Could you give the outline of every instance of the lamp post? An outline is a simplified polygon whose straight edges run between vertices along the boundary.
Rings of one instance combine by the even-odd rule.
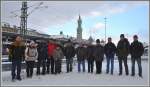
[[[106,24],[107,20],[106,22],[107,18],[106,17],[104,18],[105,22],[105,45],[106,43],[106,37],[107,39],[106,32]]]

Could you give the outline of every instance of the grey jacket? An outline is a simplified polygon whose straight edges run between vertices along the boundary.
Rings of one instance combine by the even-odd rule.
[[[63,59],[64,55],[61,49],[55,49],[53,55],[53,57],[55,61]]]

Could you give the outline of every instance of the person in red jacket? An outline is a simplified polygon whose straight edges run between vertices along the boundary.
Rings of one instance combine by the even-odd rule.
[[[55,41],[50,40],[48,44],[48,56],[49,56],[47,60],[47,72],[49,75],[50,69],[49,71],[50,67],[51,65],[51,74],[54,74],[54,60],[53,56],[54,50],[55,50],[57,46],[54,42]]]

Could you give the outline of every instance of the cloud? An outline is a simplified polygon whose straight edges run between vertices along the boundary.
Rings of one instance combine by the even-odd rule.
[[[45,32],[50,29],[50,27],[56,26],[60,26],[65,24],[73,20],[77,20],[78,19],[78,15],[81,14],[82,18],[95,17],[99,16],[103,16],[112,15],[124,12],[129,10],[137,6],[144,5],[148,5],[147,2],[131,2],[133,1],[127,2],[118,2],[120,1],[114,2],[116,1],[111,2],[107,1],[108,2],[102,1],[69,1],[43,1],[43,6],[48,6],[48,8],[42,8],[35,11],[28,17],[28,27],[30,28],[34,28],[40,31],[44,31]],[[10,18],[9,16],[13,15],[9,13],[12,11],[17,10],[21,8],[21,2],[17,1],[2,1],[2,17],[1,15],[2,21],[10,23],[12,25],[20,25],[20,18]],[[96,24],[95,24],[91,30],[91,32],[96,33],[100,29],[104,28],[104,24],[100,23]],[[30,6],[35,5],[27,10],[30,12],[42,1],[28,1],[28,6]],[[19,15],[20,15],[20,11],[19,11],[15,13]]]
[[[90,29],[89,32],[94,33],[99,32],[100,29],[104,29],[105,28],[105,24],[100,22],[96,24],[93,26],[94,27]]]

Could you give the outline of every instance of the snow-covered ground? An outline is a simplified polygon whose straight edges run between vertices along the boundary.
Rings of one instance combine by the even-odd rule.
[[[103,85],[107,86],[118,85],[139,85],[137,86],[143,85],[148,86],[149,84],[149,66],[148,61],[142,61],[143,74],[143,78],[140,78],[138,75],[138,69],[136,64],[135,70],[136,68],[136,73],[135,77],[130,76],[126,76],[124,72],[122,76],[119,76],[118,73],[118,62],[119,61],[115,60],[114,71],[114,75],[107,74],[105,73],[106,69],[106,62],[104,61],[103,63],[102,74],[97,75],[96,73],[95,75],[95,69],[93,74],[89,73],[87,73],[87,65],[86,67],[86,71],[84,74],[83,72],[79,73],[77,71],[77,64],[74,65],[74,67],[73,72],[69,73],[66,73],[66,64],[63,64],[63,66],[62,71],[63,71],[60,75],[56,75],[48,74],[44,75],[36,76],[35,72],[37,71],[35,70],[33,77],[34,78],[26,78],[26,74],[25,70],[22,70],[21,77],[22,75],[23,80],[21,81],[12,82],[11,79],[11,73],[10,71],[6,71],[2,72],[2,80],[1,85],[6,86],[11,85],[15,86],[34,85],[42,86],[57,85],[89,85],[87,86],[94,85]],[[130,74],[131,74],[131,64],[129,59],[128,61],[128,65]],[[124,66],[123,68],[123,73],[124,71]],[[95,66],[93,67],[95,68]]]

